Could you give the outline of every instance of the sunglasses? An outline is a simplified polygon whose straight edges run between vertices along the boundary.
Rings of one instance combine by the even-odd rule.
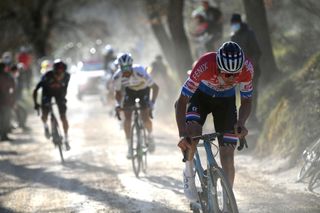
[[[131,65],[127,65],[125,66],[121,66],[121,70],[125,72],[127,71],[131,71],[132,67]]]
[[[221,73],[221,76],[222,74],[224,78],[229,78],[233,77],[234,78],[239,76],[239,73],[232,74],[230,73]]]

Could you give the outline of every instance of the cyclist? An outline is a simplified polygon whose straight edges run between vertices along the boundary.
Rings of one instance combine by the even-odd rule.
[[[148,148],[150,152],[154,152],[155,146],[153,137],[152,132],[152,122],[150,118],[150,112],[153,108],[158,94],[159,88],[157,84],[155,83],[147,72],[145,67],[137,64],[133,64],[133,60],[130,53],[124,53],[119,55],[117,60],[119,65],[118,71],[114,74],[113,79],[114,83],[116,106],[116,112],[119,113],[122,100],[122,96],[124,96],[122,106],[124,109],[124,114],[125,118],[124,123],[124,129],[126,138],[128,145],[128,153],[127,158],[131,158],[130,136],[131,120],[132,111],[129,107],[134,106],[136,97],[140,99],[140,105],[142,109],[141,113],[143,121],[148,133],[147,137],[148,143]],[[150,88],[152,91],[152,97],[150,101]],[[124,94],[120,91],[124,88]]]
[[[212,113],[214,120],[214,124],[216,132],[226,132],[234,134],[230,137],[218,137],[220,149],[220,158],[222,167],[232,187],[235,174],[234,163],[234,146],[225,146],[224,142],[232,141],[245,136],[249,132],[244,125],[250,113],[253,89],[252,84],[253,72],[254,72],[252,64],[249,59],[246,59],[242,50],[239,45],[230,41],[225,43],[219,48],[217,52],[210,52],[203,55],[194,66],[190,75],[184,84],[179,98],[176,103],[176,119],[180,137],[178,145],[182,151],[187,151],[187,160],[183,171],[184,193],[189,200],[194,201],[198,199],[194,178],[195,174],[193,162],[193,157],[198,140],[189,144],[189,137],[201,134],[203,125],[208,114]],[[239,116],[237,119],[237,113],[235,99],[236,92],[235,89],[236,84],[240,86],[241,104],[239,111]]]
[[[54,97],[59,110],[59,112],[64,131],[64,140],[67,150],[71,149],[70,148],[68,140],[68,127],[69,129],[68,121],[66,115],[67,106],[66,105],[67,100],[66,99],[67,89],[70,78],[70,74],[65,70],[67,70],[67,66],[62,60],[58,59],[54,61],[53,70],[46,72],[42,77],[40,81],[36,86],[33,93],[34,107],[37,111],[41,108],[37,101],[37,92],[41,87],[42,89],[41,106],[42,116],[41,118],[43,122],[44,126],[45,134],[46,138],[50,138],[49,128],[47,123],[47,119],[50,108],[51,101],[52,97]]]

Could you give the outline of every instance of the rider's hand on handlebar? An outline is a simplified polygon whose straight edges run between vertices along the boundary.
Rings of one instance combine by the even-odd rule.
[[[186,137],[181,137],[180,141],[178,142],[178,146],[183,152],[187,150],[187,149],[191,149],[191,147],[190,138]]]
[[[236,134],[238,138],[244,138],[248,133],[248,131],[244,124],[242,124],[242,123],[238,121],[235,125],[235,134]]]

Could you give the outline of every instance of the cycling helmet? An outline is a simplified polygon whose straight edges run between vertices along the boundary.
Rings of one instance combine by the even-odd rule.
[[[232,74],[240,72],[243,66],[244,60],[244,54],[242,50],[238,44],[234,42],[230,41],[226,42],[218,49],[216,57],[217,62],[218,66],[222,72],[226,72]]]
[[[64,71],[66,71],[67,67],[66,63],[65,63],[60,59],[56,59],[54,62],[53,66],[53,70],[56,71],[60,68],[63,68]]]
[[[119,65],[120,65],[121,70],[126,71],[130,70],[132,66],[133,60],[130,53],[123,53],[119,55],[117,60]]]

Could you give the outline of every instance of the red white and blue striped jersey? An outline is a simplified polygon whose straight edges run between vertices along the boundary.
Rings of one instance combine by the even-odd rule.
[[[239,84],[241,97],[246,98],[252,97],[253,89],[252,81],[254,72],[252,63],[249,59],[245,59],[243,67],[239,74],[235,77],[233,85],[227,84],[219,74],[218,68],[216,60],[216,52],[209,52],[202,56],[198,61],[194,67],[189,77],[184,84],[181,92],[183,96],[191,97],[197,89],[212,97],[228,97],[235,96],[235,87]]]

